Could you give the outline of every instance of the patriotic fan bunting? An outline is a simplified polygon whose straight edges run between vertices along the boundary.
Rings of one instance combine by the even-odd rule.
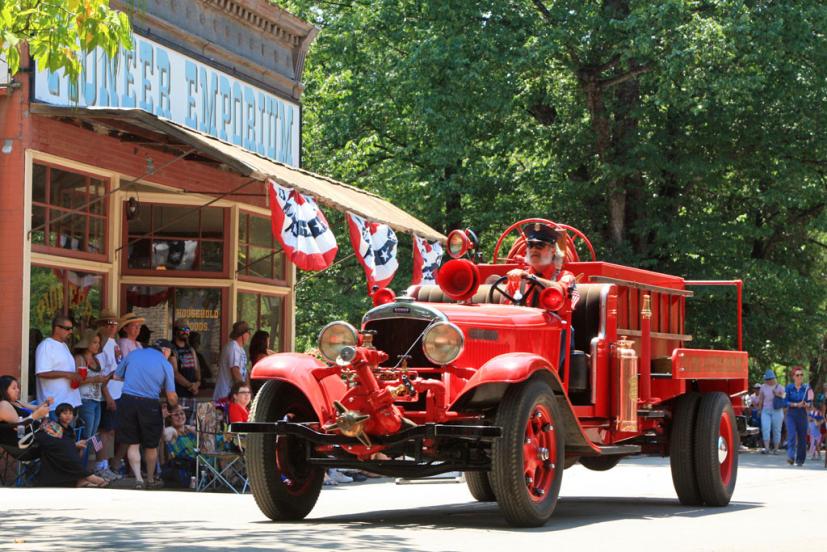
[[[280,243],[288,259],[302,270],[320,271],[330,266],[338,250],[335,238],[324,215],[313,198],[269,180],[269,187],[272,227],[273,234]]]
[[[421,284],[423,285],[436,283],[435,278],[436,272],[441,264],[443,252],[443,249],[439,241],[429,241],[414,234],[414,240],[413,255],[414,259],[412,285]]]
[[[398,267],[397,256],[397,246],[398,242],[395,234],[389,225],[371,222],[353,213],[346,213],[348,223],[350,238],[355,252],[366,273],[369,292],[372,293],[374,285],[380,288],[386,287],[392,280]]]

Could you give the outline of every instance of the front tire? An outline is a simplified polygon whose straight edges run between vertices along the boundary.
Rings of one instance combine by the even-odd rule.
[[[474,499],[480,502],[492,502],[496,501],[496,497],[492,488],[488,472],[465,472],[466,483],[470,492]]]
[[[698,411],[695,433],[695,462],[699,492],[704,503],[709,506],[726,506],[730,501],[736,484],[738,463],[738,453],[740,442],[734,411],[727,395],[719,392],[702,395]]]
[[[251,491],[259,508],[269,518],[274,521],[300,520],[307,516],[316,503],[323,484],[324,470],[320,467],[309,464],[306,459],[304,441],[294,436],[277,436],[273,434],[251,433],[247,437],[246,461]],[[295,422],[317,421],[313,409],[303,394],[291,385],[271,379],[261,387],[252,405],[250,420],[256,422],[273,422],[287,418]]]
[[[510,387],[504,396],[497,411],[496,424],[503,428],[503,436],[492,444],[492,470],[490,474],[491,485],[500,508],[510,525],[525,527],[543,526],[551,516],[557,504],[564,469],[565,453],[564,429],[558,406],[551,387],[541,379],[533,379]]]
[[[698,487],[694,454],[696,419],[701,398],[698,393],[691,392],[681,396],[676,399],[672,413],[672,420],[670,436],[670,462],[673,484],[681,504],[689,506],[698,506],[702,504],[702,500]]]

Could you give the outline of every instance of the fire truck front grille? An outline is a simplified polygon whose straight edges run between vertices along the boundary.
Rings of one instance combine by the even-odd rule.
[[[430,322],[429,320],[405,318],[388,318],[366,322],[366,330],[373,330],[377,332],[373,342],[376,348],[388,354],[388,360],[381,366],[393,366],[397,364],[400,355],[407,354],[411,356],[408,362],[409,367],[437,367],[424,356],[421,340],[423,332]]]

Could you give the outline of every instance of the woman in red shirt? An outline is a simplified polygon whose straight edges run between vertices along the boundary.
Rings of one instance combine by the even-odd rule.
[[[249,405],[251,401],[251,387],[244,382],[235,382],[232,387],[229,397],[229,423],[243,422],[247,422],[249,415]]]

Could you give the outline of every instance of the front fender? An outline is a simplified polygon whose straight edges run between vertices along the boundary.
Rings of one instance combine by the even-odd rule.
[[[283,381],[292,385],[299,389],[305,396],[314,410],[319,420],[323,421],[335,416],[332,405],[333,400],[339,400],[347,391],[346,385],[337,374],[323,374],[329,371],[329,367],[313,356],[299,353],[278,353],[266,357],[255,364],[250,375],[254,379],[273,379]]]
[[[531,353],[507,353],[495,357],[486,362],[468,381],[462,390],[462,394],[455,399],[449,408],[453,411],[455,406],[472,395],[474,390],[481,386],[491,384],[510,384],[525,381],[538,371],[542,371],[549,374],[553,380],[552,385],[556,392],[562,391],[562,386],[556,373],[552,369],[548,360],[538,355]]]

